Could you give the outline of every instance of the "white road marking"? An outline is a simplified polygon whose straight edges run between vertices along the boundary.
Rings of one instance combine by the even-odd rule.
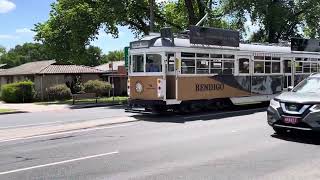
[[[111,152],[100,154],[88,156],[83,157],[62,161],[46,164],[34,166],[18,169],[8,171],[0,172],[0,175],[4,175],[14,173],[30,170],[40,168],[51,166],[59,165],[62,164],[74,162],[83,160],[95,158],[99,157],[106,156],[119,153],[118,151],[113,151],[115,152]]]
[[[74,130],[62,132],[53,133],[40,135],[31,136],[27,137],[15,138],[3,140],[0,140],[0,143],[11,142],[11,141],[24,140],[32,139],[37,138],[48,137],[52,136],[61,135],[69,134],[81,132],[87,132],[96,130],[109,129],[113,128],[122,127],[132,126],[132,124],[125,124],[121,125],[117,125],[111,126],[100,127],[84,129]]]
[[[199,115],[195,115],[191,116],[183,117],[183,119],[190,119],[202,117],[207,117],[215,115],[222,115],[231,114],[239,112],[245,112],[249,111],[266,109],[267,108],[259,108],[255,109],[242,110],[236,111],[225,112],[215,113],[207,114]]]

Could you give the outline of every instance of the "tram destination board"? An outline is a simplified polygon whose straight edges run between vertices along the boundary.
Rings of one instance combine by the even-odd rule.
[[[240,36],[238,31],[228,30],[215,28],[211,28],[194,26],[190,26],[190,43],[192,44],[196,44],[215,45],[222,46],[239,47],[239,38]]]
[[[296,38],[292,38],[291,41],[291,50],[294,51],[298,51],[315,52],[320,52],[320,40],[314,39],[308,39]]]

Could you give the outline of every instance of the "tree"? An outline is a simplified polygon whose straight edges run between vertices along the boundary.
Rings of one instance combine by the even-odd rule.
[[[3,52],[0,59],[0,63],[3,64],[7,64],[7,67],[12,67],[17,66],[24,63],[35,61],[52,59],[49,53],[45,47],[41,44],[37,43],[24,43],[26,44],[14,46],[16,47],[12,49],[11,49],[7,52],[6,53],[3,49],[2,52]]]
[[[137,0],[133,1],[123,0],[111,0],[107,1],[103,0],[60,0],[50,6],[52,9],[49,16],[49,20],[45,22],[36,24],[34,30],[36,33],[35,40],[40,41],[49,49],[57,60],[63,62],[68,62],[78,64],[82,59],[86,58],[85,50],[92,40],[96,39],[100,28],[103,28],[105,32],[111,34],[115,37],[118,37],[118,26],[127,26],[138,36],[148,34],[150,29],[150,6],[149,2],[155,2],[148,0]],[[205,5],[210,0],[198,0],[194,1],[188,0],[178,0],[177,2],[161,3],[155,3],[153,7],[154,21],[154,30],[159,31],[161,27],[170,26],[176,31],[186,30],[190,25],[193,25],[204,16],[206,8]],[[220,12],[216,11],[210,14],[210,17],[218,17],[212,20],[213,24],[224,25],[227,23],[216,23],[222,20]],[[189,20],[184,20],[187,15]]]
[[[124,52],[121,50],[116,50],[114,51],[108,51],[110,52],[106,55],[104,55],[103,59],[103,63],[107,63],[113,61],[123,61],[124,59]]]
[[[315,12],[320,12],[320,1],[316,0],[302,0],[298,1],[294,0],[223,0],[222,4],[223,4],[225,12],[232,18],[235,19],[245,21],[244,17],[249,16],[253,22],[259,25],[259,30],[252,35],[252,40],[264,42],[277,43],[281,40],[288,40],[294,36],[303,36],[305,35],[312,38],[319,37],[320,21],[320,15]],[[303,31],[299,30],[301,27]]]
[[[91,46],[90,44],[90,46],[86,48],[85,53],[86,53],[86,57],[82,60],[84,61],[80,63],[83,65],[90,66],[96,66],[101,64],[102,62],[103,55],[102,51],[99,47]]]

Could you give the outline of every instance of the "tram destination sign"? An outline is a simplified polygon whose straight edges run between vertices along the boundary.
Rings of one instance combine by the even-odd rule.
[[[147,48],[150,46],[150,41],[148,40],[139,40],[141,41],[136,41],[130,42],[130,48],[132,49]]]
[[[238,31],[228,30],[215,28],[211,28],[194,26],[190,26],[190,43],[192,44],[196,44],[215,45],[222,46],[239,47],[240,36]]]
[[[291,50],[294,51],[298,51],[315,52],[320,52],[320,40],[314,39],[308,39],[296,38],[292,38],[291,41]]]

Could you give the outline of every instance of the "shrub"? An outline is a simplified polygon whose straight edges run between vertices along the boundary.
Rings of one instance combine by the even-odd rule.
[[[30,81],[20,81],[22,82],[18,82],[10,84],[3,85],[1,89],[1,99],[6,102],[9,103],[25,103],[32,102],[35,92],[34,87],[34,83]]]
[[[102,96],[108,93],[111,88],[111,84],[110,83],[98,80],[90,80],[84,84],[84,91],[87,93],[96,93],[96,95],[101,97]]]
[[[66,85],[62,84],[59,84],[61,85],[58,85],[48,88],[47,92],[48,96],[48,99],[51,100],[64,100],[71,99],[71,95],[72,96],[70,88],[69,89]]]

